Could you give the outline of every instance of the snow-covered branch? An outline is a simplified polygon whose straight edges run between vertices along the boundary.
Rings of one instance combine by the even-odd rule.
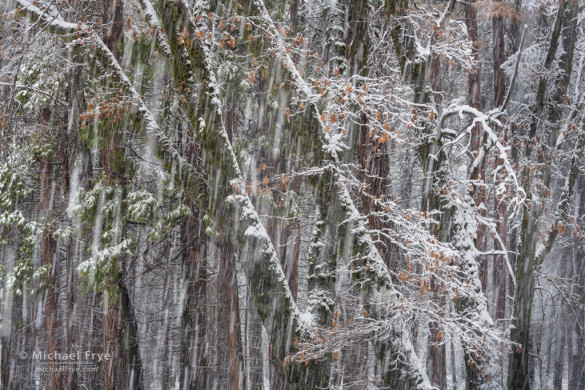
[[[169,159],[171,164],[176,164],[178,179],[189,185],[192,191],[189,195],[199,199],[200,201],[205,202],[207,184],[205,180],[195,167],[188,163],[175,148],[172,142],[160,127],[154,116],[146,105],[112,52],[91,27],[81,22],[75,24],[64,21],[60,14],[50,8],[46,9],[40,9],[32,2],[25,0],[17,0],[20,11],[25,13],[31,20],[45,24],[49,31],[63,36],[74,42],[82,43],[82,37],[95,44],[95,56],[106,69],[112,72],[112,79],[116,80],[134,103],[137,115],[142,119],[146,132],[157,140],[157,147],[162,159]],[[167,170],[173,170],[172,166],[167,166]]]

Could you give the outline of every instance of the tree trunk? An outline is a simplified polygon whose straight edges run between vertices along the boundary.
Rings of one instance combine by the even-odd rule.
[[[41,242],[41,262],[46,272],[45,281],[45,305],[44,309],[45,323],[45,343],[47,351],[60,351],[57,333],[58,321],[57,313],[58,309],[57,305],[58,295],[56,291],[56,240],[52,237],[51,214],[53,209],[55,189],[56,184],[54,179],[53,162],[49,156],[42,156],[39,167],[40,185],[39,209],[38,213],[44,224]],[[63,377],[61,372],[48,372],[45,378],[47,390],[60,390]],[[46,125],[50,125],[52,113],[48,107],[41,110],[41,119]],[[46,134],[45,137],[50,137],[50,134]]]
[[[106,29],[103,41],[111,50],[116,60],[120,61],[121,56],[120,47],[124,42],[124,17],[123,13],[124,7],[124,0],[104,0],[103,5],[103,15],[104,25]]]
[[[520,240],[516,268],[516,287],[514,299],[513,317],[510,334],[511,340],[521,346],[513,350],[510,356],[508,380],[508,387],[512,390],[520,389],[525,390],[530,388],[529,360],[531,312],[534,295],[535,277],[534,273],[537,267],[541,265],[552,246],[558,233],[553,231],[549,236],[545,246],[545,250],[537,250],[539,242],[539,224],[546,208],[546,204],[533,193],[529,179],[525,179],[525,190],[532,198],[530,207],[526,207],[520,231]],[[560,104],[570,80],[575,44],[575,18],[576,4],[568,0],[560,2],[552,34],[550,44],[544,64],[546,70],[551,69],[556,55],[558,42],[561,37],[564,51],[559,60],[559,67],[563,72],[560,77],[558,89],[553,99]],[[544,106],[546,92],[548,80],[543,76],[539,82],[534,111],[535,115],[530,128],[530,138],[535,139],[538,125],[538,115]],[[558,127],[561,116],[561,110],[552,110],[548,118],[552,128],[549,134],[548,146],[552,148],[556,145]],[[545,193],[550,187],[552,173],[550,164],[546,164],[542,174],[542,183],[544,200],[550,198]],[[572,191],[576,177],[576,172],[570,172],[567,195]],[[544,158],[541,153],[538,157],[539,163],[544,163]],[[531,155],[531,147],[526,153],[528,159]]]
[[[222,338],[227,337],[227,343],[222,344],[228,349],[220,354],[228,359],[226,363],[229,370],[229,379],[230,389],[245,389],[246,384],[245,377],[241,339],[240,316],[238,294],[238,289],[235,266],[236,259],[229,243],[220,243],[219,247],[219,262],[218,281],[221,291],[220,304],[218,318],[219,331]]]
[[[182,353],[181,357],[182,361],[181,377],[180,381],[182,389],[194,390],[209,387],[208,369],[209,365],[209,349],[207,345],[206,334],[210,326],[208,311],[206,303],[207,287],[207,281],[210,277],[207,269],[208,239],[203,233],[204,228],[199,214],[198,218],[188,217],[184,219],[181,230],[182,240],[185,244],[183,248],[184,280],[185,298],[183,310],[183,320]]]
[[[11,291],[2,285],[2,326],[0,329],[1,354],[0,375],[0,385],[2,390],[10,390],[17,387],[14,378],[16,364],[13,358],[14,354],[18,352],[14,349],[15,343],[14,336],[15,330],[13,329],[17,319],[14,316],[15,309],[19,304],[19,298]],[[14,267],[14,252],[11,245],[4,245],[0,247],[0,253],[2,260],[7,259],[3,264],[9,273]],[[2,229],[3,236],[8,236],[11,230],[6,227]]]
[[[475,2],[465,3],[465,15],[468,34],[468,38],[472,43],[473,47],[472,52],[472,56],[476,62],[475,66],[470,72],[468,77],[469,91],[469,105],[481,111],[480,63],[479,60],[477,22],[477,14]],[[484,143],[484,134],[482,125],[478,122],[473,128],[471,132],[471,142],[470,140],[471,153],[474,159],[481,155]],[[474,199],[477,212],[481,217],[485,217],[487,214],[485,186],[481,185],[474,185]],[[470,169],[469,179],[472,181],[478,181],[485,184],[485,165],[483,157],[478,164],[474,164]],[[475,242],[476,249],[481,252],[485,252],[486,248],[486,229],[484,224],[478,223],[477,236]],[[482,290],[485,295],[487,284],[487,269],[488,265],[486,256],[480,256],[478,262],[480,265],[480,280],[482,284]]]
[[[84,80],[83,75],[83,69],[80,63],[82,59],[78,53],[74,53],[72,60],[74,65],[70,79],[70,84],[68,92],[69,114],[67,120],[67,129],[61,139],[61,163],[63,174],[63,197],[66,201],[68,207],[71,194],[71,178],[70,165],[76,139],[75,135],[79,129],[80,122],[79,115],[86,109],[83,85]],[[76,328],[74,318],[74,314],[75,278],[76,272],[72,250],[74,243],[74,237],[67,238],[65,243],[66,249],[65,257],[66,269],[66,293],[65,304],[66,308],[65,319],[65,334],[66,350],[68,354],[73,353],[73,346],[75,342]],[[66,390],[73,390],[77,384],[77,375],[75,370],[71,370],[66,375]],[[84,172],[81,176],[85,177],[88,172]]]
[[[245,322],[246,330],[246,342],[248,350],[247,356],[248,362],[247,368],[246,368],[248,376],[247,384],[249,389],[262,389],[264,385],[264,377],[269,377],[269,373],[265,376],[263,362],[262,339],[262,324],[253,302],[253,298],[250,293],[249,288],[247,288],[246,294],[247,306],[246,311],[247,317]]]
[[[506,60],[505,50],[504,29],[504,20],[501,15],[497,15],[492,20],[493,42],[493,59],[495,106],[500,107],[503,105],[506,93],[505,78],[505,71],[501,68]],[[497,255],[494,260],[493,273],[494,292],[495,302],[495,319],[502,319],[505,317],[506,301],[506,267],[504,255]],[[507,200],[505,194],[498,194],[495,198],[496,220],[496,232],[500,238],[504,246],[503,247],[498,239],[494,240],[494,250],[507,250],[506,246],[507,240]],[[496,179],[496,187],[503,181],[503,172],[498,172]],[[499,156],[496,160],[496,166],[499,167],[503,166],[503,161]],[[504,142],[508,137],[504,135]],[[502,129],[496,129],[496,131],[502,131]]]
[[[567,350],[568,380],[568,390],[579,390],[585,388],[585,359],[583,352],[585,349],[585,340],[583,340],[583,329],[585,329],[585,248],[581,241],[576,240],[573,245],[573,260],[569,271],[575,278],[577,289],[578,298],[575,313],[576,317],[575,324],[567,323],[569,342]],[[575,207],[575,213],[578,217],[578,221],[583,221],[583,216],[585,216],[585,176],[580,176],[578,183],[578,195]],[[582,222],[580,227],[583,229]]]
[[[51,231],[47,228],[44,232],[41,246],[42,248],[42,255],[43,265],[47,270],[47,276],[45,280],[46,285],[45,306],[46,347],[48,351],[60,351],[57,329],[58,325],[57,312],[58,308],[57,305],[58,295],[55,290],[55,285],[56,281],[55,274],[56,269],[55,264],[55,259],[56,241],[51,235]],[[56,372],[49,372],[46,377],[46,386],[47,390],[59,390],[63,379],[62,373]]]

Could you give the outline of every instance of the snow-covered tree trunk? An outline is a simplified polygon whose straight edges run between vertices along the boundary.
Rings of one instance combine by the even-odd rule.
[[[493,69],[494,91],[494,101],[496,106],[500,107],[504,104],[506,93],[506,76],[502,66],[506,60],[505,45],[505,25],[503,15],[498,14],[493,17],[492,21]],[[498,255],[494,257],[493,276],[493,280],[495,303],[495,319],[502,319],[505,317],[506,305],[506,287],[507,275],[504,255]],[[500,238],[494,240],[494,246],[495,250],[507,250],[506,246],[508,233],[507,230],[507,195],[501,191],[495,195],[496,225],[496,233]],[[503,171],[496,173],[496,186],[503,181]],[[497,158],[495,163],[496,167],[502,167],[504,163],[501,158]],[[507,130],[499,129],[500,133]]]

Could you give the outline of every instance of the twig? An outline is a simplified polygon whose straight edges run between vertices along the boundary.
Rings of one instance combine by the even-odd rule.
[[[18,84],[2,82],[0,82],[0,85],[5,86],[7,86],[16,89],[26,89],[46,96],[51,98],[54,101],[66,107],[68,105],[67,104],[56,97],[46,92],[30,86]]]

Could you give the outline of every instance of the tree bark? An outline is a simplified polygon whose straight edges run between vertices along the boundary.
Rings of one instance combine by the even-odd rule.
[[[111,50],[116,60],[120,61],[121,56],[120,47],[124,42],[124,17],[123,13],[124,7],[124,0],[104,0],[103,5],[103,18],[106,29],[105,33],[104,42]]]
[[[576,318],[574,325],[568,322],[569,347],[567,349],[568,375],[568,390],[577,390],[585,388],[585,358],[582,353],[585,348],[585,341],[582,333],[585,328],[585,248],[582,242],[576,240],[573,245],[573,260],[569,271],[571,275],[574,275],[576,280],[578,298],[575,312]],[[583,221],[585,214],[585,178],[582,174],[578,182],[578,191],[579,195],[575,206],[577,215],[579,221]],[[583,231],[583,223],[581,227]]]
[[[229,379],[230,389],[245,389],[246,383],[244,369],[240,322],[238,291],[235,266],[236,259],[229,243],[225,242],[219,244],[219,271],[218,280],[221,291],[220,305],[218,317],[219,332],[222,338],[227,338],[227,342],[222,343],[228,349],[221,354],[227,359],[227,368],[229,368]]]
[[[530,388],[529,362],[530,344],[530,331],[532,304],[534,296],[535,277],[534,273],[537,267],[541,264],[552,247],[558,232],[554,231],[548,237],[545,250],[536,251],[540,241],[539,236],[539,223],[546,207],[544,202],[550,197],[544,194],[544,200],[537,198],[530,187],[532,183],[526,177],[525,182],[525,192],[532,195],[530,208],[526,206],[520,232],[520,242],[515,273],[516,277],[512,325],[510,335],[512,341],[521,346],[512,350],[509,363],[508,386],[511,390],[520,389],[525,390]],[[560,1],[550,43],[543,69],[550,70],[556,57],[558,43],[561,38],[564,52],[559,61],[559,67],[563,70],[554,100],[559,104],[570,80],[573,54],[575,46],[574,32],[575,28],[574,15],[576,4],[568,0]],[[535,115],[531,125],[529,135],[531,139],[535,139],[538,126],[538,114],[543,110],[548,81],[543,75],[539,81],[534,110]],[[561,117],[561,110],[552,110],[548,120],[553,125],[549,134],[548,145],[551,149],[556,143],[558,123]],[[547,163],[542,173],[542,186],[548,190],[550,185],[552,171],[551,165]],[[576,177],[576,172],[569,172],[568,192],[563,195],[567,197],[572,190]],[[528,159],[532,155],[530,146],[525,154]],[[540,163],[545,162],[542,154],[537,157]]]
[[[492,20],[493,42],[493,51],[492,49],[493,60],[495,105],[500,108],[504,103],[506,91],[505,81],[506,77],[502,66],[506,60],[505,50],[504,29],[504,19],[502,15],[496,15]],[[495,308],[495,319],[503,319],[505,316],[506,304],[506,271],[505,256],[501,255],[497,255],[494,260],[493,274],[494,286]],[[495,198],[496,222],[496,232],[503,243],[503,247],[498,239],[494,240],[494,250],[507,250],[506,246],[507,242],[507,202],[505,194],[497,194]],[[496,186],[503,181],[503,172],[498,172],[496,179]],[[499,167],[504,163],[502,159],[498,157],[496,160],[496,166]],[[508,136],[504,135],[504,141],[507,141]],[[495,129],[500,132],[504,129]]]
[[[207,281],[210,277],[207,268],[208,237],[203,234],[203,226],[200,218],[187,217],[183,220],[181,232],[182,240],[185,244],[183,248],[184,280],[185,297],[182,320],[183,324],[182,347],[182,367],[180,379],[181,388],[192,390],[209,387],[208,371],[209,361],[209,349],[207,345],[206,334],[210,326],[208,318],[209,317],[206,303],[207,287]]]
[[[56,285],[57,281],[55,276],[56,268],[56,248],[57,244],[52,235],[51,219],[54,201],[54,197],[56,192],[53,167],[53,162],[50,156],[42,156],[40,160],[39,170],[40,182],[40,194],[38,207],[39,209],[38,213],[44,224],[41,242],[41,262],[46,272],[45,281],[45,305],[44,309],[45,323],[45,343],[47,351],[59,351],[58,324],[58,309],[57,305],[58,295],[56,291]],[[45,378],[47,390],[59,390],[63,379],[62,373],[58,372],[49,372]],[[48,127],[51,123],[52,119],[52,111],[47,107],[41,110],[41,119]],[[50,137],[50,134],[45,134],[44,137]]]
[[[478,50],[477,14],[475,2],[465,3],[465,15],[468,34],[468,39],[473,43],[472,56],[476,63],[474,67],[469,73],[468,81],[469,87],[469,105],[481,111],[481,96],[479,51]],[[483,157],[479,163],[471,167],[469,176],[470,182],[478,181],[482,184],[478,185],[474,185],[474,199],[478,215],[485,218],[487,214],[485,186],[481,185],[485,182],[485,163]],[[472,155],[474,159],[479,156],[484,144],[484,134],[482,125],[478,123],[472,128],[470,146]],[[481,252],[485,252],[486,248],[486,229],[484,224],[478,223],[477,236],[475,240],[476,249]],[[487,259],[485,255],[481,255],[478,259],[480,266],[480,280],[482,284],[482,290],[485,295],[487,284]]]

